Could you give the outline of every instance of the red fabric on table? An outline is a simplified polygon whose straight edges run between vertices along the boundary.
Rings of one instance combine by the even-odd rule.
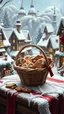
[[[57,79],[55,78],[47,77],[47,80],[54,82],[60,83],[64,83],[64,80]]]
[[[1,81],[0,79],[0,83],[3,83],[2,79]]]
[[[64,98],[62,94],[59,94],[58,99],[59,99],[58,104],[58,114],[64,114]],[[48,80],[52,82],[56,82],[54,83],[62,84],[60,83],[64,84],[64,80],[53,78],[47,77],[47,81]],[[51,84],[52,84],[52,83],[51,82]]]
[[[45,94],[47,95],[43,95],[39,92],[31,90],[33,91],[30,92],[34,95],[42,95],[40,97],[47,100],[49,104],[49,107],[51,114],[64,114],[64,100],[63,95],[59,94],[58,97],[59,98],[55,98],[54,96],[49,95]],[[17,93],[14,93],[11,97],[11,95],[10,91],[7,95],[7,109],[6,114],[15,114],[15,99],[16,95],[20,94],[16,92]],[[64,81],[59,79],[48,77],[47,76],[47,80],[52,81],[50,82],[64,83]]]
[[[34,95],[42,95],[40,97],[47,100],[49,104],[49,107],[51,114],[58,114],[58,110],[59,104],[58,106],[59,99],[57,99],[53,96],[45,94],[43,95],[39,92],[34,91],[30,92]],[[60,112],[60,114],[61,114],[61,113]]]
[[[9,91],[10,91],[10,89],[7,93],[7,103],[6,114],[15,114],[15,105],[16,107],[15,102],[15,100],[16,96],[20,93],[17,92],[12,95],[11,94]]]
[[[54,75],[50,66],[46,66],[46,68],[47,68],[49,72],[51,77]]]
[[[58,114],[64,114],[64,99],[63,95],[59,95],[58,100],[59,98],[59,105],[58,110]]]

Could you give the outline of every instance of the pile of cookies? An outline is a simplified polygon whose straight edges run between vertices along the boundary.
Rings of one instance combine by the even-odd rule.
[[[31,91],[32,90],[23,86],[18,86],[14,83],[7,83],[5,87],[10,89],[14,89],[18,92],[30,93]]]
[[[21,67],[24,68],[36,69],[37,68],[42,68],[46,67],[46,63],[47,64],[45,59],[43,55],[39,55],[33,56],[28,55],[23,58],[21,57],[16,61],[16,65]],[[48,60],[49,64],[52,62],[50,57],[48,57]]]
[[[24,68],[29,68],[33,69],[38,68],[42,68],[46,66],[46,61],[44,57],[42,56],[44,55],[40,55],[32,56],[28,55],[23,58],[22,57],[17,60],[16,65],[21,67]]]

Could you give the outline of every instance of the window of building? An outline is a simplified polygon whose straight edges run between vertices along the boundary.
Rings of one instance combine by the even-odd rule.
[[[28,53],[28,51],[25,51],[24,54],[27,55]]]
[[[61,46],[61,50],[62,52],[64,48],[62,47]]]
[[[15,43],[15,39],[13,39],[13,43]]]
[[[56,42],[58,42],[58,39],[56,39]]]
[[[3,46],[3,42],[1,40],[0,42],[0,46]]]
[[[51,54],[49,55],[52,60],[53,60],[53,55]]]
[[[0,52],[0,57],[4,55],[2,54],[4,53]]]
[[[18,48],[20,52],[21,46],[18,47]]]
[[[49,48],[49,52],[53,52],[53,49],[51,48]]]
[[[15,50],[15,46],[11,47],[14,49],[12,50]]]
[[[0,40],[2,40],[2,36],[0,36]]]

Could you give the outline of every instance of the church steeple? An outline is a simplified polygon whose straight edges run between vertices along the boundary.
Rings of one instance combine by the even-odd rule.
[[[37,15],[37,13],[34,7],[33,0],[31,0],[30,10],[28,11],[28,15],[35,16]]]
[[[31,4],[30,7],[34,7],[33,2],[33,0],[31,0]]]
[[[21,18],[26,15],[26,13],[23,6],[23,0],[21,0],[21,5],[20,9],[18,13],[19,18]]]
[[[54,33],[56,33],[57,25],[56,14],[56,8],[54,6],[53,13],[53,21]]]
[[[23,4],[23,0],[21,0],[21,5],[20,9],[24,9]]]
[[[55,8],[54,6],[54,15],[56,13]]]

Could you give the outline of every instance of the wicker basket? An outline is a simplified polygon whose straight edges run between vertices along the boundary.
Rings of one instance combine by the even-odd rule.
[[[23,84],[29,86],[37,86],[42,84],[45,83],[48,72],[48,70],[46,66],[45,68],[39,69],[23,69],[19,66],[16,65],[16,62],[13,64],[15,70],[16,70],[19,76],[22,83]],[[38,50],[39,48],[39,50],[43,55],[47,63],[47,65],[48,67],[48,61],[47,57],[45,53],[42,49],[43,48],[41,48],[38,46],[33,44],[30,44],[23,46],[16,57],[16,60],[17,62],[17,60],[19,57],[19,56],[24,49],[28,47],[36,47]]]

